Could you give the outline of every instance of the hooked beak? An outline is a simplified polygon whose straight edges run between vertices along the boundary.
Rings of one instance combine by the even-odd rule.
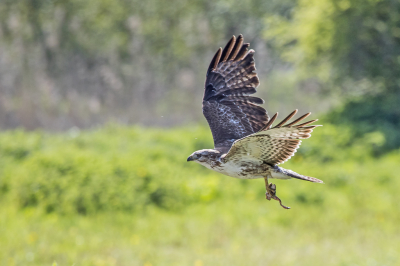
[[[193,159],[190,155],[187,159],[187,162],[192,161],[193,161]]]

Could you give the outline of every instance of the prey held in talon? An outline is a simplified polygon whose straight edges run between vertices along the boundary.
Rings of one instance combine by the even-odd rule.
[[[273,127],[273,124],[279,114],[277,113],[270,118],[265,109],[259,105],[264,103],[263,99],[249,95],[256,93],[259,81],[256,71],[254,57],[254,50],[248,49],[251,44],[243,42],[243,36],[239,35],[237,39],[233,36],[224,49],[219,48],[212,60],[207,71],[202,108],[211,130],[214,142],[214,149],[205,149],[196,151],[189,156],[187,161],[194,161],[210,169],[228,176],[244,179],[264,178],[266,187],[266,199],[273,199],[278,201],[283,208],[288,209],[276,194],[276,184],[269,183],[269,179],[289,179],[294,178],[319,183],[324,183],[319,179],[299,174],[295,172],[278,166],[292,157],[300,145],[302,139],[310,138],[312,130],[319,125],[312,125],[316,120],[299,123],[312,113],[307,113],[291,122],[288,121],[297,113],[297,109]]]

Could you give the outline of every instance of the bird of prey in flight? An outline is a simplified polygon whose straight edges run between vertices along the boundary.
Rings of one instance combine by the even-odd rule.
[[[276,195],[276,184],[269,183],[269,179],[289,179],[294,178],[319,183],[324,183],[316,178],[305,176],[278,166],[293,156],[300,144],[302,139],[307,139],[316,125],[309,125],[318,120],[298,123],[312,113],[308,113],[291,122],[287,122],[297,113],[297,109],[276,125],[272,125],[277,117],[278,112],[270,118],[265,109],[258,105],[265,103],[261,98],[248,95],[254,94],[259,83],[259,79],[256,73],[254,58],[254,50],[248,50],[250,43],[243,43],[243,36],[239,35],[237,39],[233,36],[227,44],[224,49],[220,48],[212,59],[206,74],[205,88],[202,106],[203,113],[209,124],[214,140],[214,149],[205,149],[196,151],[188,157],[187,161],[194,161],[210,169],[229,176],[242,179],[264,178],[266,189],[266,200],[276,199],[282,207],[288,209]]]

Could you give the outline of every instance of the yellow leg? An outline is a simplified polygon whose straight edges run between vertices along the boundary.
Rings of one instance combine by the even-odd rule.
[[[278,201],[282,207],[286,209],[290,209],[290,207],[284,206],[279,198],[279,197],[276,196],[276,185],[271,183],[272,184],[268,184],[268,176],[264,177],[266,189],[266,199],[269,200],[274,199]]]

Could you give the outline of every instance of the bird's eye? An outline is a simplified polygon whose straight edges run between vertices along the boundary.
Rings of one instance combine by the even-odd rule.
[[[194,157],[195,160],[196,158],[196,160],[200,158],[202,156],[200,154],[196,154],[192,157]]]

